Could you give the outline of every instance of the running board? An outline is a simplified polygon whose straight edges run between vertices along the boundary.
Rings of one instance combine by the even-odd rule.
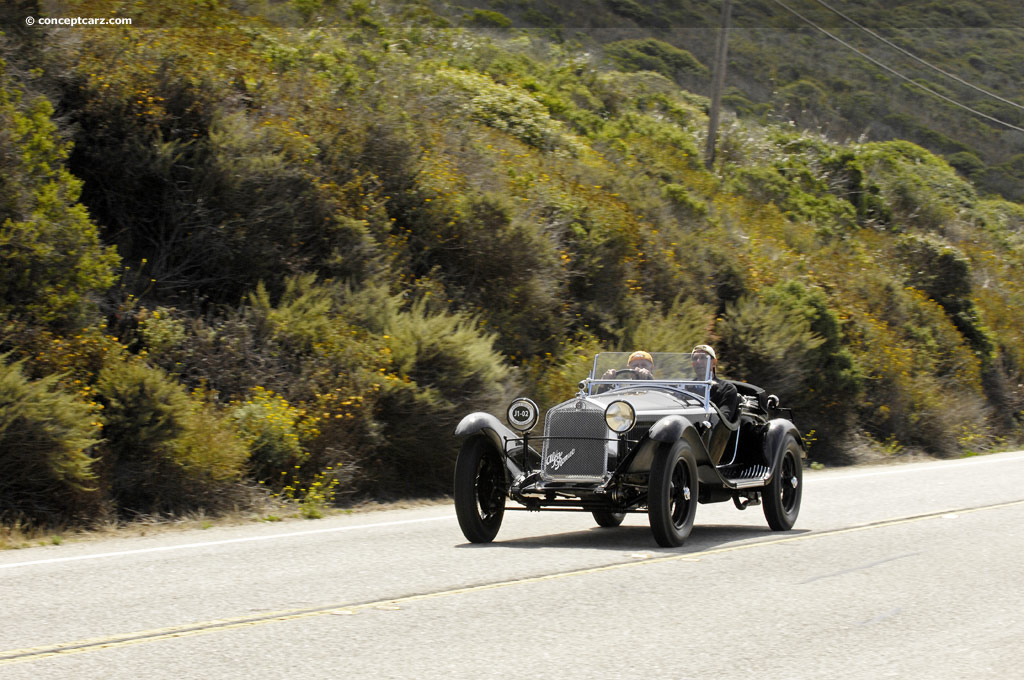
[[[766,483],[770,475],[770,468],[762,464],[744,464],[717,468],[717,472],[721,477],[731,488],[740,489],[763,487]]]

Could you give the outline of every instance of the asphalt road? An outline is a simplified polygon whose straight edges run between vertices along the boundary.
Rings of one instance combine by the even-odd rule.
[[[0,679],[97,678],[586,678],[1020,678],[1024,657],[1024,452],[954,461],[807,473],[803,509],[794,531],[771,533],[758,507],[739,512],[730,504],[700,505],[693,534],[682,549],[658,549],[643,515],[631,515],[619,529],[598,529],[588,514],[508,512],[496,544],[466,545],[450,505],[297,521],[48,546],[0,553]]]

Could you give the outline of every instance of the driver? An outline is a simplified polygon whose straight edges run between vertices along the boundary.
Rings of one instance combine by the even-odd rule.
[[[608,380],[615,379],[618,373],[626,371],[632,371],[633,375],[620,377],[627,379],[652,380],[653,376],[654,362],[651,354],[642,350],[637,350],[630,355],[627,361],[627,369],[608,369],[602,376],[602,380]],[[598,386],[595,393],[601,393],[613,389],[615,385],[608,384]]]
[[[691,353],[691,359],[696,376],[708,375],[710,361],[710,376],[711,382],[710,401],[717,406],[724,416],[730,421],[734,419],[739,403],[739,395],[735,386],[729,382],[718,378],[716,370],[718,362],[716,352],[710,345],[702,344],[694,347]]]
[[[654,360],[651,354],[642,350],[637,350],[630,355],[627,361],[627,370],[633,371],[635,375],[634,379],[647,380],[653,379]],[[609,369],[603,374],[602,379],[614,379],[619,371],[615,369]]]

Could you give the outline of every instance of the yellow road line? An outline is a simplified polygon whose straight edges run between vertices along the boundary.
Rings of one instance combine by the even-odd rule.
[[[331,614],[348,615],[371,609],[400,609],[403,605],[416,602],[531,584],[667,562],[698,561],[703,557],[782,544],[823,538],[913,523],[945,517],[953,514],[960,515],[1024,505],[1023,500],[972,508],[950,510],[910,517],[882,521],[840,529],[796,535],[786,535],[775,539],[706,550],[698,552],[655,557],[518,579],[469,586],[369,602],[338,604],[309,609],[279,611],[256,616],[222,619],[52,645],[4,651],[0,651],[0,666],[80,653],[97,651],[279,622],[290,621]]]

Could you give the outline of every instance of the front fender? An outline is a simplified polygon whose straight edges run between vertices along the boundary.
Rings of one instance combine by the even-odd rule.
[[[660,444],[672,445],[681,439],[686,439],[690,444],[699,465],[709,464],[709,457],[705,446],[696,428],[685,418],[679,415],[668,415],[656,421],[649,431],[648,438],[654,442],[642,447],[629,467],[629,472],[648,471],[654,454]]]
[[[463,437],[478,433],[483,430],[490,430],[501,436],[505,436],[509,438],[518,438],[518,435],[505,425],[494,415],[484,412],[474,412],[464,417],[457,426],[454,434],[459,437]]]
[[[486,434],[502,452],[505,448],[505,441],[513,439],[520,439],[521,437],[493,415],[485,412],[474,412],[464,417],[456,428],[455,433],[456,437],[466,437],[479,433]]]
[[[497,417],[485,412],[474,412],[464,417],[456,428],[455,433],[456,437],[469,437],[475,435],[486,436],[502,455],[509,470],[514,478],[521,474],[520,468],[505,454],[513,452],[506,449],[506,442],[510,440],[518,440],[523,438],[501,422]],[[522,446],[517,447],[520,451]]]
[[[654,423],[649,432],[650,438],[663,443],[673,443],[679,439],[690,425],[689,421],[681,416],[677,415],[670,415],[663,417]]]
[[[797,428],[791,421],[781,418],[770,420],[763,441],[763,452],[765,460],[769,462],[772,476],[773,475],[782,452],[786,436],[792,434],[801,449],[801,456],[806,459],[806,454],[802,438]]]

